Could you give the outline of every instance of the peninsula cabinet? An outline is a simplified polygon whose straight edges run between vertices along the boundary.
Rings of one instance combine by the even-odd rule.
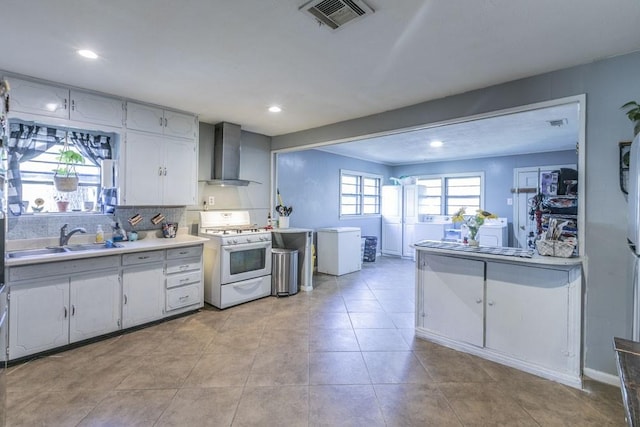
[[[581,387],[581,268],[579,263],[567,264],[537,259],[531,260],[496,256],[483,258],[481,254],[465,255],[440,254],[418,249],[416,299],[416,335],[458,350],[470,353],[575,387]]]
[[[72,120],[75,121],[120,128],[123,126],[124,108],[124,100],[88,92],[35,82],[34,81],[10,78],[11,90],[11,110],[17,112]]]
[[[195,140],[161,137],[154,134],[131,131],[127,131],[125,145],[125,178],[121,197],[125,205],[196,205],[197,177],[197,145]]]
[[[195,139],[197,135],[197,118],[193,115],[164,109],[157,107],[131,102],[127,102],[126,127],[128,129],[159,134],[167,136],[191,139]]]

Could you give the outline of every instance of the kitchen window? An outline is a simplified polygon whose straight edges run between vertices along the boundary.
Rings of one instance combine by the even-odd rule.
[[[470,173],[468,174],[446,174],[435,176],[422,177],[417,180],[417,184],[421,186],[418,197],[419,214],[424,215],[454,215],[461,207],[465,207],[467,214],[472,214],[483,206],[483,197],[484,193],[483,189],[484,173]]]
[[[341,170],[340,187],[340,217],[347,217],[375,215],[380,215],[381,187],[382,176],[364,173],[344,170]]]
[[[14,121],[9,123],[10,133],[6,154],[8,159],[9,175],[8,207],[10,212],[17,216],[25,213],[75,211],[92,211],[97,208],[98,196],[101,188],[102,166],[104,160],[112,159],[113,134],[103,134],[76,129],[65,129],[29,122]],[[54,171],[60,167],[59,152],[66,147],[84,157],[85,163],[74,166],[79,179],[78,190],[71,192],[57,192],[53,184]]]

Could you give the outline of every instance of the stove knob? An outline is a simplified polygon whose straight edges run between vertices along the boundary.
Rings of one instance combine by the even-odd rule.
[[[246,241],[247,243],[251,243],[252,241],[252,239],[248,237],[247,236]]]
[[[237,244],[238,242],[238,240],[236,239],[231,239],[231,240],[233,244]]]

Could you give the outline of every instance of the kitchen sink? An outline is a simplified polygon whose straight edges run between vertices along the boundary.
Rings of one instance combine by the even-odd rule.
[[[56,254],[68,252],[62,247],[52,247],[50,248],[32,249],[12,251],[7,253],[8,258],[18,258],[39,256]]]
[[[64,249],[71,252],[84,251],[97,250],[101,250],[110,249],[118,247],[122,247],[122,245],[114,244],[112,246],[108,246],[103,243],[91,243],[87,244],[78,244],[65,246]]]
[[[122,247],[120,244],[112,244],[110,247],[103,243],[91,243],[87,244],[79,244],[64,246],[58,246],[35,249],[30,249],[11,251],[7,253],[7,258],[15,258],[34,257],[73,252],[103,250]]]

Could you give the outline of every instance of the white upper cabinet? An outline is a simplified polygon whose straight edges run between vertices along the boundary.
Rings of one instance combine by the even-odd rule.
[[[69,89],[61,87],[47,85],[26,80],[10,78],[9,81],[11,86],[10,99],[10,111],[41,115],[62,118],[68,118],[69,114]]]
[[[194,139],[197,134],[197,120],[193,115],[172,111],[133,102],[127,102],[127,116],[126,127],[130,129],[176,137]]]
[[[103,96],[81,91],[71,90],[71,102],[70,119],[84,122],[107,125],[113,127],[123,127],[123,120],[124,103],[122,100]]]
[[[24,80],[11,78],[11,100],[10,111],[58,118],[114,127],[123,127],[123,103],[121,99],[113,98],[82,91]]]
[[[126,135],[125,156],[125,183],[122,196],[125,205],[192,205],[196,203],[197,181],[197,145],[194,139],[190,140],[164,137],[142,132],[128,131]]]

